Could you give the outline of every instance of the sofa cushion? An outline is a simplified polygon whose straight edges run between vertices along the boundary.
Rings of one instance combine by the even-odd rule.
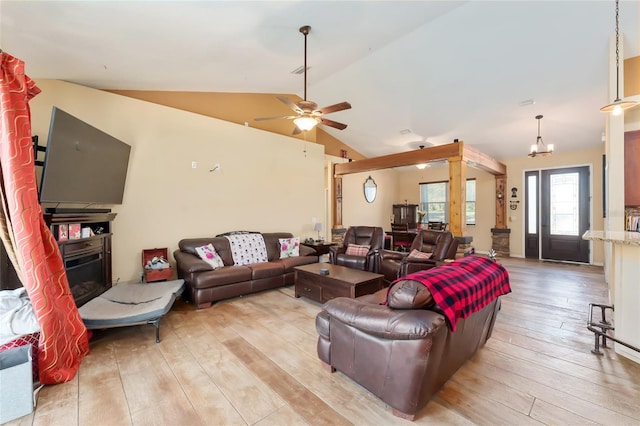
[[[199,257],[210,265],[214,270],[225,265],[222,260],[216,251],[211,243],[203,246],[197,247],[195,249]]]
[[[367,256],[371,246],[370,245],[366,245],[348,244],[345,254],[349,256]]]
[[[431,293],[426,286],[419,282],[412,280],[401,280],[392,285],[388,292],[387,299],[387,304],[390,308],[399,309],[410,309],[431,308],[435,303]]]
[[[264,262],[262,263],[258,263],[247,265],[247,267],[252,271],[251,279],[255,280],[257,279],[268,278],[278,276],[284,274],[284,265],[278,262]]]
[[[295,237],[291,238],[283,238],[279,239],[280,251],[280,259],[299,256],[300,241],[299,237]]]

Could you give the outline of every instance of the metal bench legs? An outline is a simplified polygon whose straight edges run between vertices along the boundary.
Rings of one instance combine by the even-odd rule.
[[[595,339],[595,347],[590,351],[597,355],[601,355],[605,354],[600,349],[600,345],[606,349],[607,345],[607,339],[611,340],[640,353],[640,349],[633,346],[616,338],[607,332],[611,331],[612,333],[615,329],[611,322],[606,319],[606,310],[614,311],[614,307],[609,305],[597,304],[591,303],[589,306],[589,315],[587,324],[587,328],[594,333]],[[597,322],[593,320],[593,316],[594,308],[599,308],[601,311],[601,320]],[[600,338],[602,338],[602,343],[600,344]]]

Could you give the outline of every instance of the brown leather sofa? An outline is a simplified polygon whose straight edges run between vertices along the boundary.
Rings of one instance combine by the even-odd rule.
[[[379,266],[377,260],[378,251],[383,248],[384,242],[384,232],[381,227],[365,226],[352,226],[346,231],[342,245],[329,247],[330,263],[356,269],[377,273]],[[367,245],[371,247],[365,256],[358,256],[345,254],[349,244],[362,245]]]
[[[300,244],[299,252],[300,256],[280,259],[280,248],[279,239],[293,237],[292,233],[262,233],[267,250],[268,262],[252,264],[241,266],[234,264],[229,240],[223,236],[206,238],[184,239],[179,242],[179,249],[173,253],[177,264],[177,277],[184,279],[187,288],[186,297],[198,308],[206,308],[216,301],[273,288],[294,284],[295,274],[293,267],[318,262],[318,257],[314,249]],[[200,259],[195,248],[211,243],[224,262],[224,266],[214,270],[208,263]]]
[[[451,331],[437,305],[412,309],[409,306],[419,306],[422,301],[421,291],[413,280],[401,280],[389,290],[389,300],[410,305],[403,309],[396,309],[382,304],[385,300],[388,289],[354,299],[336,298],[326,303],[316,318],[316,328],[319,335],[317,349],[319,358],[331,372],[338,370],[371,392],[391,407],[394,415],[410,420],[423,408],[445,383],[490,337],[500,304],[498,297],[482,309],[457,322],[455,332]],[[396,287],[403,289],[393,295]]]
[[[459,242],[449,231],[422,230],[416,235],[408,252],[404,252],[384,250],[379,250],[379,262],[380,268],[379,273],[383,274],[385,282],[388,284],[401,277],[417,271],[433,268],[446,259],[455,259],[456,254]],[[427,253],[432,253],[431,259],[410,259],[408,256],[412,250],[416,250]]]

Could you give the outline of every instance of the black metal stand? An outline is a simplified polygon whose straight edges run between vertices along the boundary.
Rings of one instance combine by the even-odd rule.
[[[160,343],[160,336],[159,332],[160,324],[160,319],[162,318],[155,318],[157,319],[147,321],[147,324],[154,325],[154,326],[156,330],[156,343]]]
[[[607,348],[606,340],[609,339],[633,350],[640,353],[640,349],[633,346],[616,338],[610,334],[608,334],[609,331],[613,332],[615,329],[611,322],[606,319],[606,310],[614,311],[614,307],[609,305],[597,304],[591,303],[589,306],[589,316],[587,324],[587,328],[594,333],[595,339],[595,347],[590,351],[597,355],[601,355],[605,354],[600,349],[600,336],[602,339],[601,347]],[[597,322],[594,322],[593,315],[594,308],[599,308],[601,311],[601,320]]]

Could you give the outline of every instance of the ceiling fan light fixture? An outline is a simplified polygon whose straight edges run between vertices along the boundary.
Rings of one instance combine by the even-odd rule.
[[[616,97],[613,103],[609,104],[599,109],[601,112],[610,113],[616,116],[622,114],[622,111],[636,106],[638,102],[632,101],[621,101],[619,94],[619,0],[616,0],[615,17],[615,31],[616,39],[615,43],[616,51]]]
[[[420,163],[422,164],[417,164],[416,167],[421,170],[426,169],[424,168],[428,167],[428,164],[424,163]]]
[[[295,125],[302,131],[309,131],[313,129],[318,123],[318,120],[315,118],[307,116],[303,116],[296,118],[293,120]]]
[[[552,144],[545,145],[540,134],[540,121],[543,117],[543,115],[538,115],[535,117],[538,122],[538,135],[536,139],[536,143],[531,145],[530,150],[528,156],[532,158],[539,156],[547,156],[552,154],[554,150],[554,145]]]

